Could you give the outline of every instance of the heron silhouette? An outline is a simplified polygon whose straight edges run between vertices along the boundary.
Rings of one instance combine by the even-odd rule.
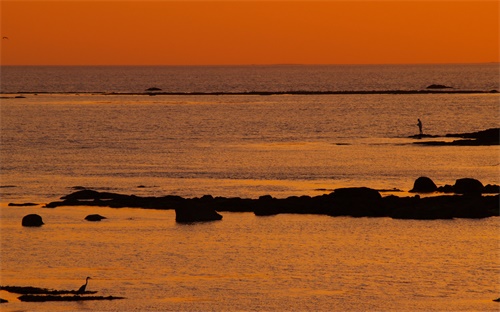
[[[86,283],[79,288],[77,292],[79,294],[81,294],[85,292],[88,282],[89,279],[91,279],[91,277],[87,277],[86,279]]]

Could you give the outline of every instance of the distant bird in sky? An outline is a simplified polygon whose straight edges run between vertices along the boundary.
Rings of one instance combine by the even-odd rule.
[[[80,287],[78,291],[76,292],[79,294],[84,293],[86,289],[88,282],[89,279],[91,279],[91,277],[87,277],[86,279],[86,283]]]
[[[1,39],[7,39],[8,41],[9,38],[5,36]]]

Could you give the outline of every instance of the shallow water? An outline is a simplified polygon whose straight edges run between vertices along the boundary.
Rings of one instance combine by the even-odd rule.
[[[339,95],[305,96],[176,96],[30,95],[23,99],[3,100],[1,107],[1,194],[5,201],[24,200],[42,202],[51,201],[71,191],[70,187],[81,186],[130,194],[159,196],[169,194],[191,197],[203,195],[253,197],[269,194],[278,197],[297,195],[317,195],[340,186],[367,186],[372,188],[409,190],[417,176],[430,176],[438,185],[453,184],[457,178],[472,177],[487,183],[499,184],[499,147],[416,146],[408,136],[417,133],[416,115],[423,120],[425,133],[440,134],[475,131],[498,126],[499,114],[499,95]]]
[[[58,289],[76,289],[91,275],[88,290],[98,291],[98,295],[125,296],[125,300],[70,303],[9,303],[1,308],[10,311],[30,310],[171,311],[294,311],[301,310],[330,311],[389,310],[406,311],[480,311],[498,311],[498,304],[490,300],[498,297],[498,270],[500,263],[498,244],[500,219],[431,221],[397,220],[386,218],[350,218],[307,215],[281,215],[270,217],[257,217],[250,213],[223,213],[223,221],[185,225],[176,224],[174,211],[77,207],[60,207],[55,209],[2,207],[1,214],[2,238],[2,285],[34,286]],[[25,228],[20,225],[21,216],[33,212],[42,215],[45,225],[40,228]],[[98,213],[109,218],[100,222],[87,222],[82,219],[90,213]]]

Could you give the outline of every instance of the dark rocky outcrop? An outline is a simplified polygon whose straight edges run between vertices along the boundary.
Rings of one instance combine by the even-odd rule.
[[[56,290],[36,287],[28,286],[0,286],[0,290],[7,291],[11,293],[22,294],[18,299],[24,302],[36,302],[59,301],[75,301],[98,300],[105,300],[126,299],[123,297],[105,296],[80,296],[83,294],[94,294],[98,291],[88,291],[80,292],[73,290]]]
[[[491,128],[485,130],[469,133],[465,133],[447,134],[443,137],[454,138],[463,138],[459,140],[455,140],[451,142],[439,141],[424,141],[414,142],[414,144],[426,145],[437,146],[483,146],[500,145],[500,128]],[[412,136],[410,136],[416,138],[418,137]]]
[[[71,296],[47,295],[22,295],[17,298],[23,302],[37,302],[60,301],[79,301],[102,300],[110,300],[125,299],[125,297],[121,297],[107,296],[108,297],[100,296],[81,296],[77,295]]]
[[[92,215],[87,215],[85,218],[85,220],[90,221],[101,221],[103,219],[107,219],[107,218],[98,214],[90,214]]]
[[[0,298],[0,303],[8,303],[8,300],[2,299],[4,298]]]
[[[43,225],[44,223],[41,216],[37,214],[31,214],[24,216],[22,220],[22,226],[29,227],[38,227]]]
[[[454,87],[452,87],[440,84],[432,84],[428,86],[425,88],[430,89],[450,89]]]
[[[328,213],[328,215],[335,216],[345,216],[362,217],[366,216],[373,217],[387,216],[384,208],[383,210],[382,197],[378,191],[364,187],[360,187],[358,188],[343,188],[337,189],[329,195],[331,199],[331,208]]]
[[[463,138],[469,140],[459,140],[454,142],[463,144],[464,145],[468,145],[472,143],[479,145],[499,145],[500,139],[500,128],[491,128],[485,130],[469,133],[447,134],[446,137],[454,137]]]
[[[439,135],[423,134],[414,134],[416,135],[412,135],[408,136],[408,138],[417,139],[432,138],[436,138],[440,137]]]
[[[484,188],[483,184],[479,181],[475,179],[471,178],[464,178],[456,180],[455,184],[453,187],[455,193],[460,194],[482,194],[484,189]]]
[[[75,294],[79,294],[79,292],[74,290],[57,290],[37,287],[29,286],[0,286],[0,290],[3,290],[12,293],[20,294],[43,295],[41,294],[50,295],[56,295]],[[97,293],[97,291],[85,291],[84,294],[93,294]]]
[[[203,205],[196,204],[192,206],[184,206],[175,208],[176,218],[176,222],[181,223],[203,222],[210,221],[216,221],[222,219],[222,215],[218,214],[213,208],[203,206]]]
[[[426,177],[420,177],[415,180],[414,185],[411,191],[409,192],[425,193],[429,193],[437,191],[437,187],[436,185],[430,178]]]
[[[32,203],[9,203],[8,206],[16,207],[31,206],[36,206],[40,204]]]
[[[154,209],[176,209],[176,222],[191,222],[221,220],[222,216],[218,212],[226,211],[231,212],[252,212],[258,216],[269,216],[283,213],[304,214],[317,214],[333,216],[370,217],[389,217],[401,219],[431,219],[472,218],[498,216],[500,211],[498,196],[483,196],[482,194],[490,193],[499,194],[500,187],[496,185],[484,186],[479,194],[478,183],[468,179],[460,179],[452,186],[448,185],[437,187],[431,179],[423,177],[416,180],[412,191],[421,193],[432,192],[441,192],[459,194],[454,196],[446,195],[423,198],[419,196],[407,197],[390,196],[382,197],[379,191],[365,187],[336,189],[332,193],[316,196],[291,196],[287,198],[275,198],[269,195],[262,196],[257,199],[215,197],[208,195],[198,198],[183,198],[178,196],[144,197],[83,190],[62,197],[63,201],[48,203],[47,207],[70,206],[97,206],[118,208],[123,207]]]

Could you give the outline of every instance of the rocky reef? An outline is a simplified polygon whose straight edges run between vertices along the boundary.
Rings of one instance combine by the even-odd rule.
[[[448,138],[462,138],[459,140],[455,140],[451,142],[439,141],[424,141],[414,142],[414,144],[428,145],[437,146],[481,146],[500,145],[500,128],[492,128],[484,130],[470,133],[463,133],[447,134],[443,136],[433,135],[414,135],[409,137],[418,139],[425,138],[447,137]]]
[[[479,181],[471,178],[458,179],[453,186],[448,185],[437,187],[430,178],[422,177],[415,182],[412,192],[425,194],[436,193],[431,196],[422,197],[418,194],[412,197],[387,196],[383,198],[379,191],[367,187],[339,188],[328,194],[316,196],[295,196],[279,199],[268,195],[262,196],[257,199],[239,198],[214,197],[207,195],[200,198],[185,198],[177,196],[147,197],[100,192],[92,190],[81,190],[63,197],[61,201],[52,202],[46,205],[47,209],[62,206],[76,206],[125,207],[152,209],[176,209],[176,222],[190,222],[219,220],[223,217],[217,212],[252,212],[258,216],[266,216],[284,213],[303,214],[318,214],[332,216],[371,217],[388,217],[398,219],[427,219],[482,218],[500,216],[499,185],[484,185]],[[439,192],[452,194],[440,195]]]
[[[125,299],[124,297],[106,296],[81,296],[87,294],[94,294],[98,291],[87,291],[81,292],[73,290],[56,290],[36,287],[30,286],[0,286],[0,290],[3,290],[12,293],[18,294],[22,295],[18,297],[19,300],[25,302],[36,302],[59,301],[77,301],[100,300],[108,300]]]

